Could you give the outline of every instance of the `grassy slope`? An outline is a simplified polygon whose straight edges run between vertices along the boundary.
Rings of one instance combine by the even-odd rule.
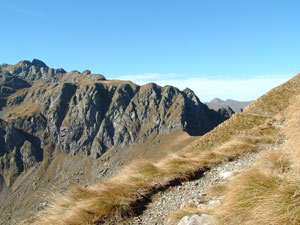
[[[289,100],[298,93],[299,75],[293,79],[293,80],[277,89],[273,90],[250,106],[246,109],[244,113],[236,114],[229,120],[225,122],[212,131],[192,143],[181,151],[168,156],[164,159],[157,163],[146,161],[138,161],[130,165],[126,168],[118,175],[110,180],[86,188],[80,187],[75,187],[66,192],[63,196],[58,196],[52,201],[52,205],[35,220],[35,224],[65,224],[69,225],[90,224],[106,222],[111,224],[116,223],[134,215],[140,209],[140,205],[144,202],[154,193],[180,181],[192,178],[196,174],[200,173],[222,162],[234,159],[235,157],[246,152],[259,150],[258,146],[264,143],[272,143],[276,141],[280,130],[275,128],[276,120],[282,120],[276,115],[280,112],[283,112],[290,105]]]
[[[290,224],[300,224],[300,177],[299,172],[300,164],[299,160],[300,152],[299,147],[300,141],[299,137],[300,133],[299,125],[300,119],[300,111],[299,107],[300,101],[300,81],[299,75],[286,84],[274,90],[256,103],[260,105],[264,102],[271,102],[270,108],[266,107],[255,110],[253,106],[248,111],[265,112],[269,109],[274,116],[277,113],[276,117],[281,118],[284,124],[280,132],[281,135],[285,137],[286,141],[278,150],[271,150],[267,151],[257,160],[257,164],[252,168],[241,175],[227,186],[227,191],[220,207],[215,210],[215,215],[217,215],[219,224]],[[276,113],[276,108],[279,109]]]
[[[232,225],[239,224],[247,225],[258,224],[300,224],[300,162],[299,164],[300,151],[298,147],[300,143],[299,135],[300,113],[299,107],[300,101],[300,77],[298,75],[288,82],[272,90],[260,98],[253,104],[248,107],[244,112],[259,115],[264,115],[272,117],[277,120],[274,124],[280,127],[273,137],[275,144],[273,149],[265,148],[254,166],[237,177],[227,184],[211,188],[210,198],[218,198],[222,195],[222,201],[220,205],[211,210],[206,210],[203,212],[213,215],[216,219],[216,224]],[[200,214],[204,211],[196,207],[187,207],[172,213],[169,217],[172,224],[176,224],[183,216],[197,213]]]

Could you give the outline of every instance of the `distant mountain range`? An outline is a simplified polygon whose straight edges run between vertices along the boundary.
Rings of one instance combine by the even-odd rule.
[[[228,99],[225,101],[219,98],[215,98],[208,102],[205,103],[209,108],[217,111],[222,108],[226,108],[228,106],[235,112],[242,112],[244,108],[253,102],[254,101],[238,101],[230,99]]]

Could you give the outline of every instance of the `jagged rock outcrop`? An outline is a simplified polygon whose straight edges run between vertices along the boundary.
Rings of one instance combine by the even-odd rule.
[[[228,106],[224,106],[226,107],[222,107],[216,111],[221,115],[221,116],[227,119],[229,119],[235,112]]]
[[[186,90],[182,92],[176,88],[169,86],[165,87],[161,87],[155,84],[150,84],[140,87],[136,85],[127,83],[121,83],[115,86],[107,85],[103,83],[94,83],[90,85],[81,86],[70,83],[61,83],[56,86],[54,94],[34,88],[28,91],[26,97],[21,96],[13,99],[23,98],[21,105],[30,107],[22,113],[12,111],[5,118],[13,123],[18,128],[38,137],[43,144],[51,143],[55,149],[64,151],[73,155],[77,154],[97,157],[103,154],[107,149],[118,146],[125,147],[134,144],[142,143],[150,134],[168,133],[180,129],[184,130],[192,135],[200,135],[210,130],[222,121],[224,118],[214,111],[210,110],[203,104],[199,100],[191,90]],[[10,100],[8,104],[12,105],[21,100]]]
[[[75,71],[68,73],[61,69],[56,70],[47,67],[45,63],[38,60],[22,61],[15,66],[7,65],[1,67],[2,73],[9,73],[17,79],[24,81],[27,85],[18,87],[21,91],[7,98],[6,105],[10,112],[4,113],[3,118],[11,123],[19,129],[36,137],[44,145],[50,144],[56,150],[60,150],[73,155],[79,154],[87,156],[91,155],[96,158],[102,155],[109,148],[123,148],[127,146],[143,143],[148,136],[164,133],[169,133],[179,129],[185,130],[191,135],[200,135],[210,130],[228,117],[209,109],[206,105],[202,104],[193,91],[187,88],[183,91],[171,86],[161,87],[152,83],[140,87],[130,82],[112,81],[106,81],[102,75],[93,75],[88,69],[82,73]],[[3,82],[4,87],[7,84]]]
[[[58,82],[63,76],[67,74],[65,70],[61,68],[57,69],[50,68],[43,62],[37,59],[33,59],[32,62],[26,60],[22,61],[15,65],[1,64],[0,67],[0,109],[6,105],[6,101],[9,96],[17,91],[17,90],[31,87],[34,82],[42,80],[42,83],[51,83]],[[92,81],[93,80],[105,80],[105,76],[98,74],[91,74],[91,70],[86,70],[82,73],[85,76],[86,80]],[[79,71],[73,71],[69,74],[68,72],[69,78],[72,77],[72,81],[75,82],[82,81],[82,77],[80,77],[81,73]],[[18,105],[21,102],[17,102]]]
[[[30,82],[32,81],[36,81],[42,78],[46,78],[48,79],[53,78],[58,74],[64,74],[67,72],[63,69],[54,69],[50,68],[43,62],[39,60],[35,59],[34,58],[32,62],[26,60],[22,61],[21,61],[16,65],[12,65],[2,64],[1,68],[1,71],[7,72],[12,75],[14,76],[18,76],[18,77]]]
[[[13,125],[6,122],[0,119],[0,170],[1,178],[3,179],[2,183],[6,183],[9,187],[13,183],[16,178],[24,169],[28,169],[34,165],[38,162],[42,160],[43,154],[38,142],[34,138],[20,130],[16,129]]]
[[[2,175],[0,175],[0,192],[4,189],[6,188],[6,184],[4,179]]]

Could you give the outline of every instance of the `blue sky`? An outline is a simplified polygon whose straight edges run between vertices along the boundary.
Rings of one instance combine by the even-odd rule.
[[[202,101],[207,101],[216,96],[241,100],[255,99],[273,87],[287,80],[300,71],[299,56],[300,44],[299,40],[300,32],[300,2],[291,0],[184,0],[80,0],[41,1],[33,0],[0,0],[1,35],[0,40],[0,63],[4,62],[14,64],[21,60],[37,58],[42,60],[49,66],[55,68],[62,67],[68,71],[75,69],[80,70],[90,69],[94,72],[103,74],[109,79],[130,79],[137,83],[156,82],[162,85],[172,84],[182,89],[187,86],[194,90]]]

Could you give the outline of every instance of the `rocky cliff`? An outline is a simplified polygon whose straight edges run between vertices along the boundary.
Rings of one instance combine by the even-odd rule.
[[[148,138],[181,130],[192,136],[202,135],[216,126],[230,116],[223,112],[218,112],[211,110],[199,100],[192,90],[186,89],[182,91],[172,86],[161,87],[153,83],[142,86],[137,85],[131,82],[114,80],[106,80],[104,76],[99,74],[93,74],[88,70],[82,72],[74,71],[68,73],[62,69],[51,69],[42,61],[34,59],[33,61],[22,61],[15,65],[1,64],[0,69],[0,193],[2,190],[2,204],[5,200],[4,194],[17,180],[18,185],[31,168],[39,170],[43,164],[47,169],[59,152],[69,156],[88,157],[95,160],[108,151],[114,149],[112,155],[117,155],[125,149],[144,144]],[[48,183],[53,182],[50,177]],[[63,178],[68,180],[68,175]]]
[[[208,131],[224,120],[225,117],[209,109],[203,104],[199,100],[191,90],[187,89],[181,91],[171,86],[161,87],[152,83],[140,87],[130,82],[114,81],[106,81],[102,75],[92,75],[88,73],[81,74],[77,72],[66,73],[63,69],[52,69],[47,67],[45,63],[35,59],[31,62],[23,61],[13,66],[5,64],[1,66],[0,76],[2,76],[1,89],[11,91],[3,91],[0,96],[4,103],[1,117],[14,127],[37,139],[39,143],[34,145],[51,145],[54,150],[59,150],[74,155],[78,154],[87,156],[91,155],[96,158],[100,156],[108,149],[114,146],[125,147],[134,144],[142,143],[149,134],[169,133],[175,130],[182,129],[192,135],[200,135]],[[20,149],[24,141],[20,141]]]

